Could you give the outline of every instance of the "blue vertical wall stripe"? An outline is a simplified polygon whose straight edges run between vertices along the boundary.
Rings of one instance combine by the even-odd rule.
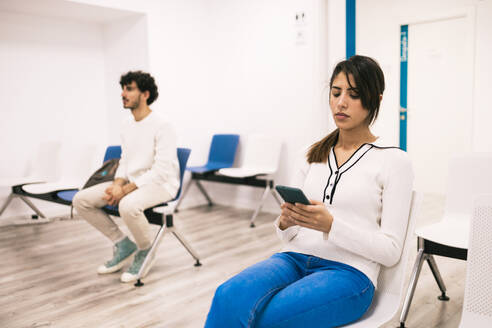
[[[356,0],[346,0],[346,58],[350,58],[352,56],[356,54]]]
[[[406,151],[407,149],[407,97],[408,63],[408,25],[401,25],[400,48],[400,111],[399,115],[400,129],[400,148]]]

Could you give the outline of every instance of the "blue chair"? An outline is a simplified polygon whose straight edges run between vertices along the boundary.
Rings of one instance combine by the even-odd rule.
[[[187,171],[191,172],[191,178],[184,190],[183,195],[176,206],[175,211],[177,211],[182,200],[190,188],[192,183],[195,182],[198,188],[207,200],[210,207],[214,204],[201,183],[197,180],[194,179],[194,175],[198,174],[203,175],[212,174],[222,168],[229,168],[233,166],[234,161],[239,140],[239,135],[235,134],[215,134],[212,139],[207,164],[200,166],[187,167]]]
[[[173,214],[175,205],[181,194],[182,188],[182,184],[186,166],[191,150],[186,148],[178,148],[177,153],[180,169],[180,185],[176,197],[168,202],[159,204],[144,211],[144,213],[149,223],[158,225],[161,227],[155,237],[150,250],[137,276],[137,281],[134,286],[143,286],[141,279],[142,274],[148,266],[165,234],[171,232],[193,257],[196,261],[194,266],[201,266],[199,257],[190,245],[179,232],[178,232],[173,224]],[[106,206],[102,208],[107,214],[115,216],[120,216],[117,207],[110,206]],[[72,194],[65,191],[59,193],[68,198],[71,194],[72,200],[75,193]],[[117,154],[121,155],[121,151],[118,153],[115,149],[109,150],[110,146],[106,152],[106,153]],[[111,159],[110,157],[106,159]]]
[[[121,158],[121,153],[122,151],[121,146],[117,145],[115,146],[109,146],[107,147],[103,161],[103,163],[109,160],[116,158]]]
[[[196,261],[194,266],[201,266],[199,257],[182,235],[178,232],[173,224],[173,215],[175,208],[176,202],[180,197],[182,189],[182,183],[186,166],[191,150],[184,148],[178,148],[178,159],[180,166],[180,187],[175,198],[169,202],[160,204],[145,210],[144,213],[149,223],[158,225],[161,227],[155,237],[150,250],[137,276],[137,281],[134,286],[143,286],[141,279],[142,274],[146,269],[154,255],[161,241],[165,234],[171,232],[186,249]],[[102,208],[109,215],[119,216],[118,208],[110,206],[106,206]]]

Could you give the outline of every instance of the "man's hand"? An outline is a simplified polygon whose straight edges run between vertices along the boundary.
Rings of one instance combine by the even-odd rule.
[[[114,181],[112,185],[108,187],[105,191],[106,195],[102,198],[107,201],[108,205],[112,206],[116,206],[124,196],[134,191],[138,187],[133,183],[127,183],[122,179],[119,178]]]
[[[112,185],[108,187],[105,191],[106,195],[102,197],[104,198],[103,199],[107,201],[108,205],[113,206],[117,205],[121,199],[125,196],[125,194],[121,185],[117,184],[112,184]]]
[[[283,230],[291,226],[296,225],[328,233],[330,232],[333,220],[333,216],[331,214],[326,208],[322,202],[311,200],[310,201],[312,205],[306,205],[298,203],[294,205],[289,203],[285,203],[281,205],[282,212],[281,213],[279,225],[280,229]]]

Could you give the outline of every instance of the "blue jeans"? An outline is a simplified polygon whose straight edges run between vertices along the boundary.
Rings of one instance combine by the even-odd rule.
[[[374,293],[374,287],[371,281],[361,272],[349,265],[299,253],[288,252],[275,254],[271,257],[248,268],[224,283],[217,288],[205,326],[207,328],[221,327],[233,328],[238,327],[277,328],[296,327],[337,327],[354,321],[361,317],[370,306]]]

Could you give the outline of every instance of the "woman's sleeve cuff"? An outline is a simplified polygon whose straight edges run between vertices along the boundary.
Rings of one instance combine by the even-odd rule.
[[[297,234],[300,228],[298,225],[292,226],[283,230],[281,230],[279,226],[280,216],[275,220],[274,224],[276,228],[276,231],[278,236],[282,241],[287,242],[293,239]]]

